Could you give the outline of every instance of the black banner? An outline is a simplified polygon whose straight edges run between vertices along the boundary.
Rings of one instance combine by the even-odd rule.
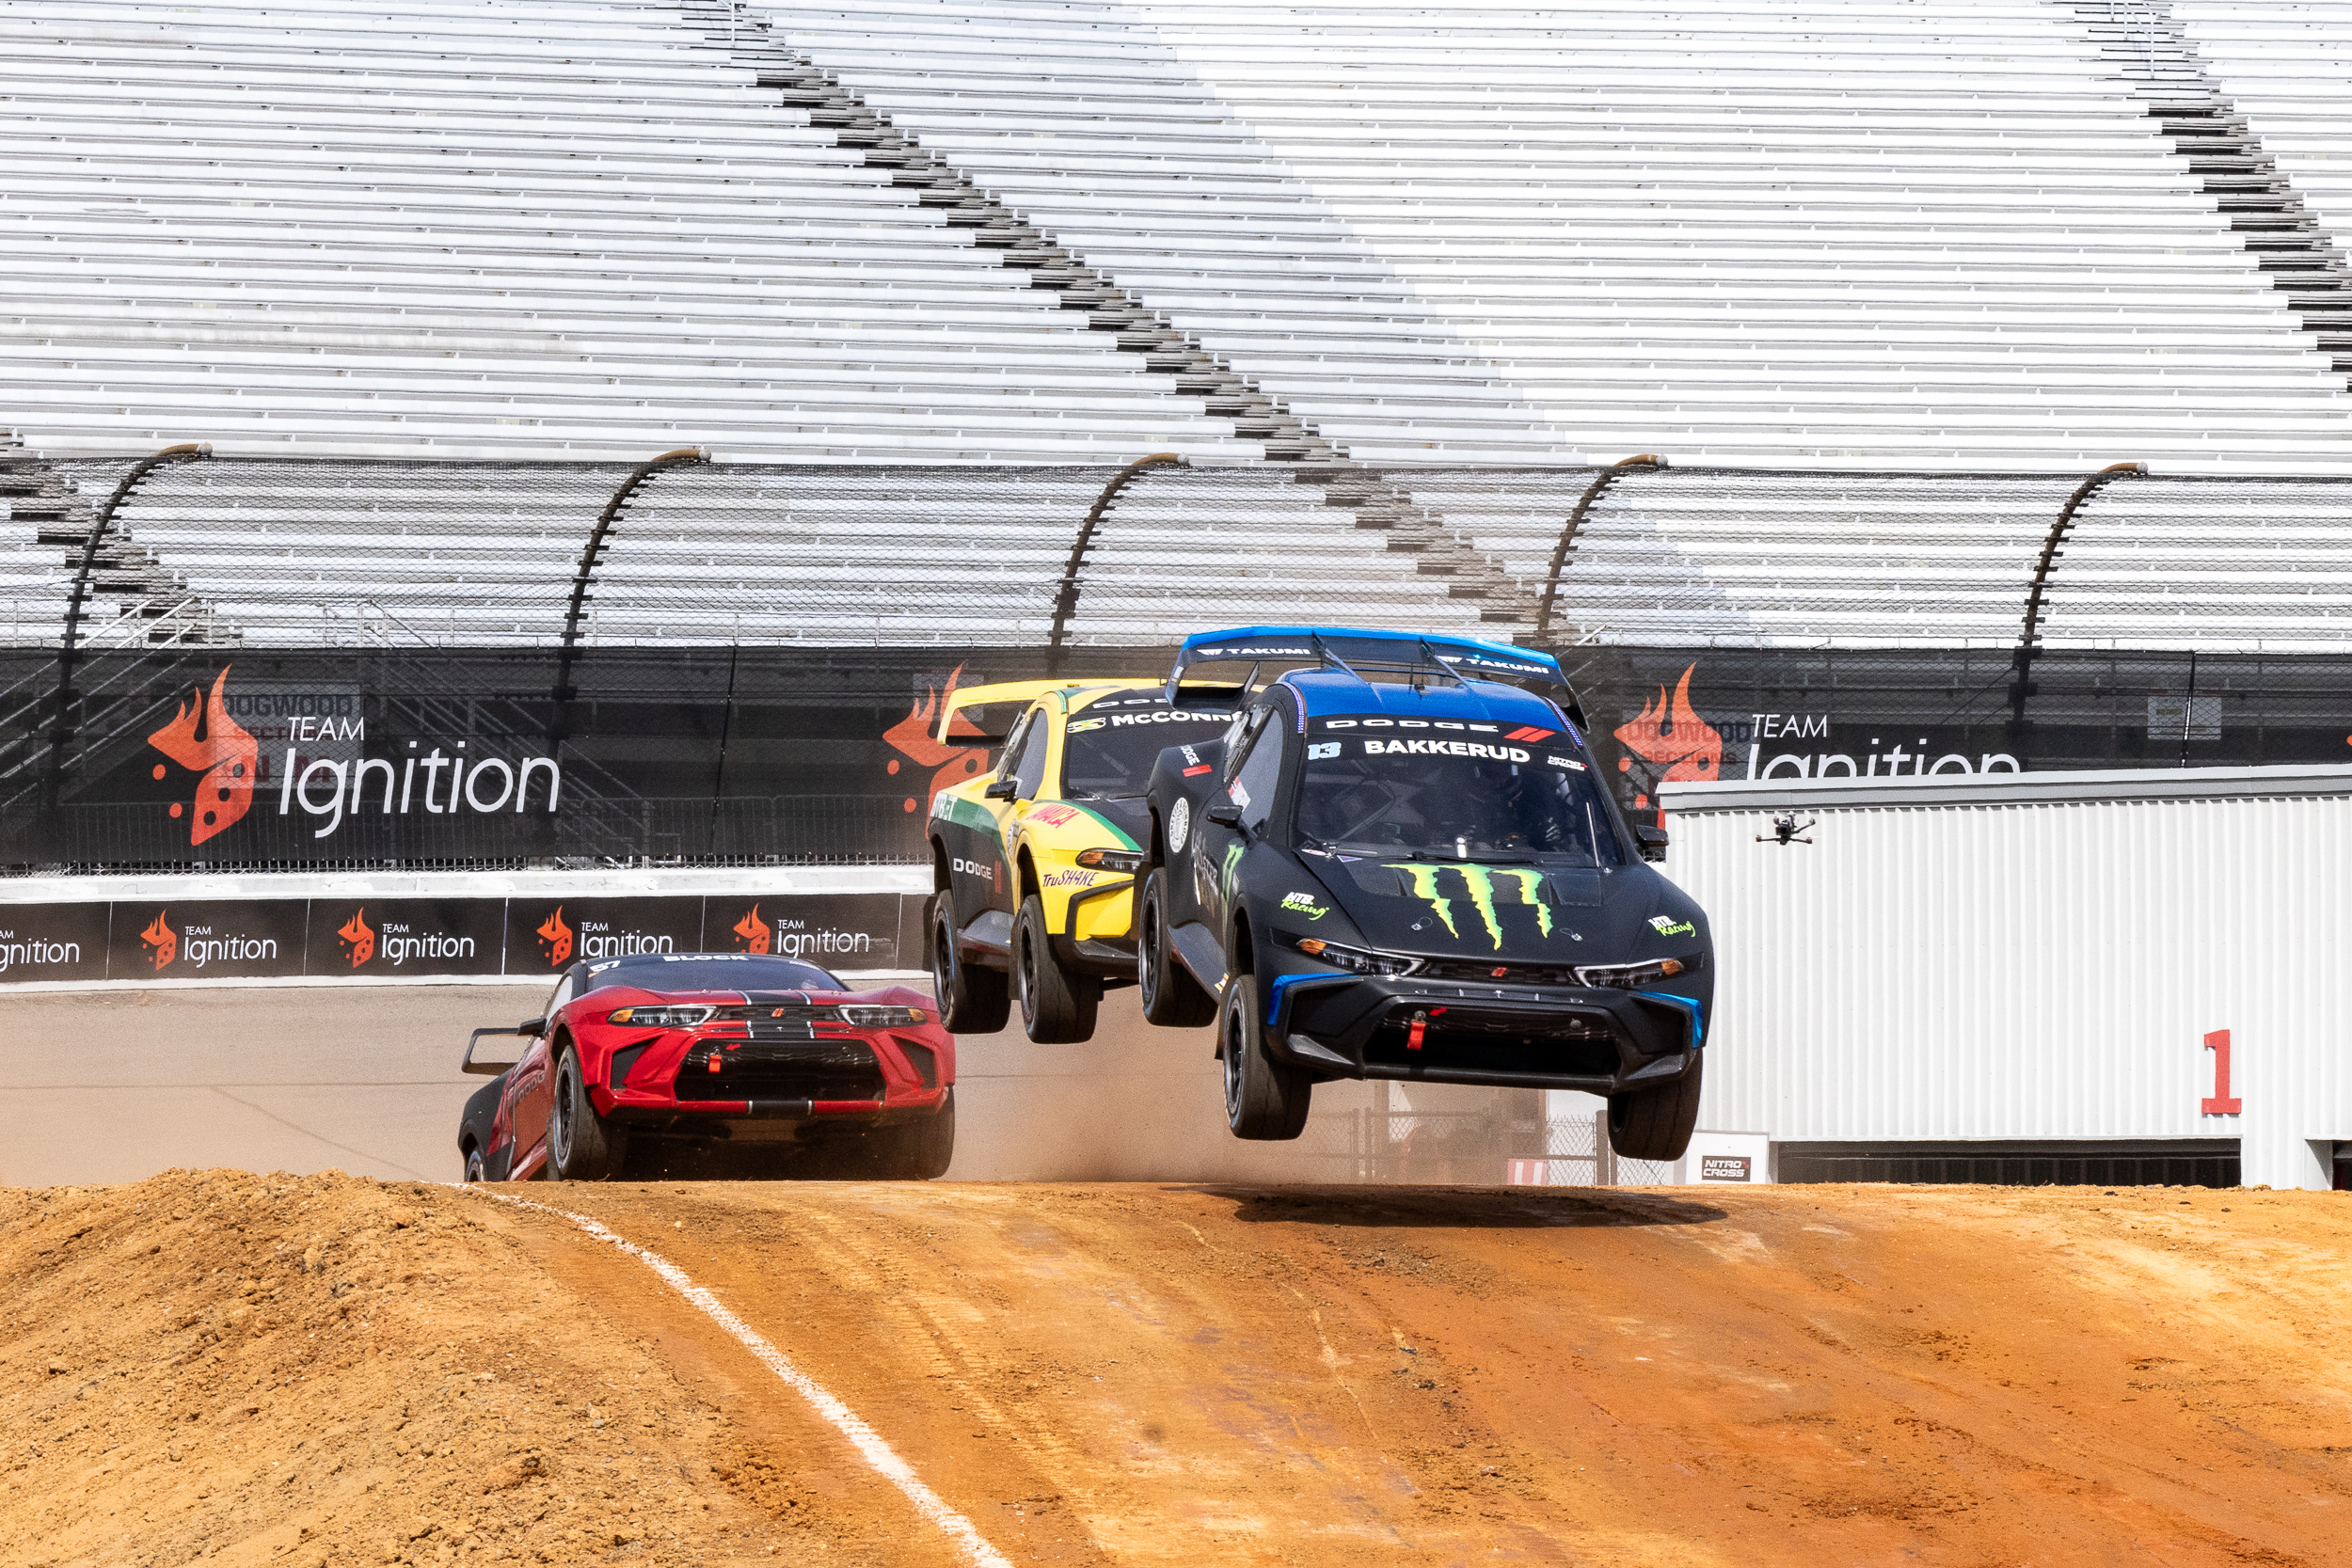
[[[0,651],[0,680],[21,699],[0,741],[0,863],[22,870],[449,866],[921,863],[931,796],[986,767],[985,754],[930,739],[943,696],[961,686],[1047,675],[1153,678],[1168,669],[1169,649],[1067,649],[1057,668],[1041,648],[595,649],[580,654],[559,703],[553,657],[544,649],[366,648],[266,652],[179,648],[84,654],[65,724],[43,701],[57,680],[54,654]],[[1571,649],[1564,659],[1626,807],[1647,810],[1664,779],[1827,776],[2352,761],[2352,658],[2314,656],[2042,652],[2021,673],[2010,649],[1811,650],[1607,646]]]
[[[0,984],[102,979],[107,973],[110,906],[103,904],[48,904],[0,905]]]
[[[224,979],[299,976],[305,973],[308,903],[295,900],[191,900],[113,903],[107,977]]]
[[[835,972],[921,968],[922,895],[883,893],[690,896],[646,895],[572,898],[342,898],[0,904],[0,986],[55,981],[318,978],[361,981],[481,976],[549,979],[573,961],[644,953],[764,952],[797,958]]]
[[[703,898],[642,896],[509,900],[506,917],[507,973],[554,974],[573,962],[655,953],[705,951]]]
[[[506,935],[503,905],[495,899],[358,899],[309,901],[306,974],[342,974],[368,978],[408,974],[490,975],[502,974]]]

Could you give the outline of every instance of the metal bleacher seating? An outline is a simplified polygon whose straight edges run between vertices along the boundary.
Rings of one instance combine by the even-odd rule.
[[[1361,461],[1561,461],[1663,450],[1687,462],[2084,467],[2122,454],[2182,469],[2257,463],[2273,471],[2341,468],[2344,386],[2067,10],[2027,4],[1908,6],[1874,0],[1776,11],[1712,3],[1631,12],[1531,5],[1217,8],[1026,0],[882,0],[850,11],[790,0],[755,8],[788,43],[1294,407]]]
[[[1115,470],[1108,467],[708,464],[668,468],[632,492],[594,571],[578,636],[583,645],[733,643],[1036,644],[1048,635],[1064,568],[1081,522]],[[156,469],[117,513],[118,537],[159,560],[220,628],[210,640],[256,648],[549,645],[558,641],[590,527],[631,467],[605,463],[449,463],[225,458]],[[1070,638],[1098,643],[1161,643],[1212,620],[1313,618],[1476,631],[1480,606],[1450,597],[1447,580],[1400,568],[1376,532],[1338,525],[1320,493],[1279,470],[1222,466],[1144,476],[1106,515],[1083,563]],[[98,464],[61,467],[66,479],[101,480]]]
[[[518,0],[303,0],[184,8],[126,0],[15,0],[0,9],[0,51],[11,63],[0,135],[1,403],[45,452],[135,451],[200,436],[225,452],[312,451],[343,456],[636,456],[693,441],[737,456],[997,461],[1131,456],[1140,447],[1240,459],[1256,453],[1118,351],[787,112],[664,6]]]
[[[2232,100],[2311,210],[2342,240],[2352,235],[2352,5],[2339,0],[2173,0],[2171,15],[2194,43],[2217,88]]]

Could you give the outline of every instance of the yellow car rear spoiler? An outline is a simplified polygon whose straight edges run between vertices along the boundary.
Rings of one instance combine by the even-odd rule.
[[[943,705],[932,737],[944,744],[993,744],[1005,738],[1000,736],[985,740],[977,735],[951,736],[948,731],[959,714],[968,708],[1003,705],[1019,705],[1024,707],[1040,696],[1050,692],[1107,689],[1151,689],[1165,684],[1160,679],[1095,679],[1076,680],[1041,680],[994,683],[953,689]]]

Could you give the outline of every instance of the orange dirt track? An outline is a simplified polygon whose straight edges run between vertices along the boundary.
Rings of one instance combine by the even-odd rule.
[[[2342,1563],[2352,1560],[2352,1339],[2342,1298],[2352,1209],[2331,1194],[1804,1187],[1739,1192],[1119,1185],[716,1184],[517,1189],[596,1217],[684,1268],[866,1420],[1013,1563],[1510,1561],[1627,1564]],[[128,1187],[0,1192],[1,1532],[10,1562],[263,1564],[466,1560],[952,1564],[957,1550],[785,1386],[636,1260],[549,1216],[426,1185],[179,1171]]]

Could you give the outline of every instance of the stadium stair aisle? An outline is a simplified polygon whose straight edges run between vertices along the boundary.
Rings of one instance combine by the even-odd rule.
[[[2352,372],[2352,271],[2347,270],[2344,241],[2352,231],[2352,5],[2246,0],[2221,5],[2194,0],[2158,8],[2135,0],[2108,51],[2157,79],[2195,73],[2177,108],[2166,113],[2166,128],[2185,152],[2206,145],[2225,153],[2207,180],[2250,248],[2262,250],[2275,285],[2287,293],[2339,372]]]
[[[2341,468],[2344,390],[2240,243],[2065,9],[2021,5],[1910,7],[1859,0],[1785,18],[1701,4],[1641,18],[1501,4],[1425,9],[882,0],[853,15],[789,2],[753,8],[864,100],[1366,462],[1592,460],[1653,450],[1688,462],[2092,468],[2123,453],[2169,467]]]
[[[1327,504],[1351,511],[1359,527],[1381,531],[1389,548],[1405,553],[1415,574],[1442,579],[1454,597],[1496,600],[1483,611],[1492,621],[1524,620],[1524,607],[1511,603],[1510,581],[1380,475],[1367,471],[1306,421],[1167,319],[934,153],[806,56],[778,44],[764,23],[746,24],[737,6],[688,0],[688,13],[705,23],[711,48],[724,47],[731,63],[754,67],[763,87],[778,89],[787,107],[805,112],[813,128],[832,131],[840,149],[891,173],[895,184],[918,191],[925,205],[946,212],[948,223],[972,230],[976,247],[996,252],[1006,266],[1026,274],[1031,287],[1054,293],[1063,308],[1080,311],[1090,328],[1114,333],[1120,348],[1142,355],[1148,369],[1174,377],[1174,390],[1201,395],[1208,413],[1232,417],[1237,436],[1263,440],[1269,462],[1295,465],[1294,479],[1322,488]]]
[[[12,175],[0,202],[0,275],[12,304],[0,320],[0,400],[24,411],[22,435],[45,453],[135,451],[200,437],[223,452],[640,457],[692,440],[734,457],[1124,460],[1143,449],[1240,461],[1258,450],[971,248],[965,237],[774,109],[747,73],[694,50],[673,7],[483,0],[397,8],[321,0],[187,11],[128,0],[24,0],[0,10],[0,44],[13,63],[0,145]]]

